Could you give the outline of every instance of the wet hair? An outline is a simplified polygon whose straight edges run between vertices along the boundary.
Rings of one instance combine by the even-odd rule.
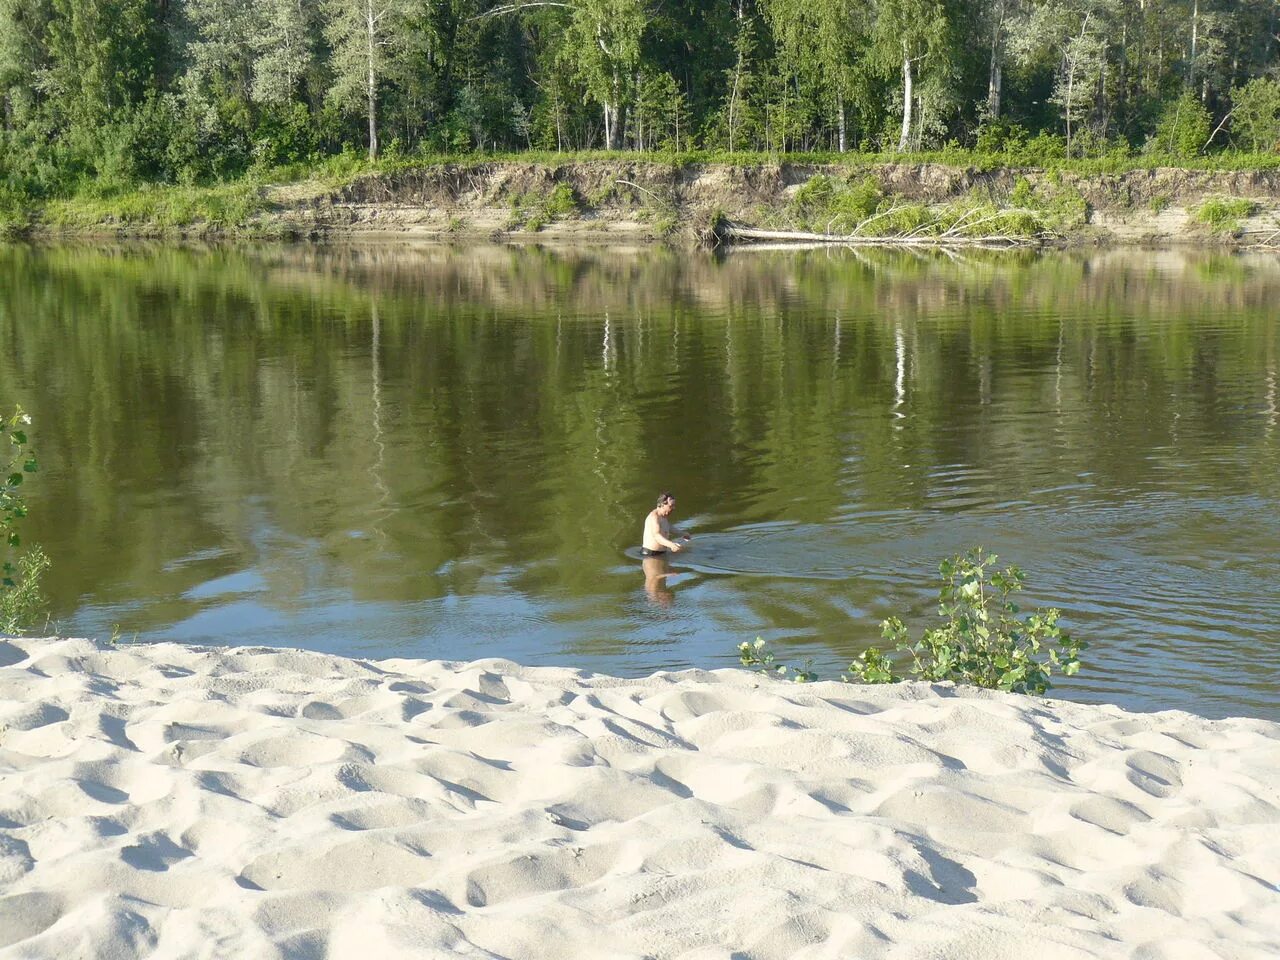
[[[658,496],[656,505],[660,507],[675,500],[674,494],[668,491],[663,491]]]

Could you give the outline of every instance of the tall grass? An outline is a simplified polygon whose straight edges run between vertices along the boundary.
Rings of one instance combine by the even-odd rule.
[[[106,227],[134,228],[143,227],[164,230],[203,228],[214,230],[234,230],[244,227],[268,205],[261,186],[253,182],[242,181],[233,183],[205,186],[148,185],[103,196],[81,194],[68,198],[51,200],[38,212],[39,219],[49,226],[79,228]]]

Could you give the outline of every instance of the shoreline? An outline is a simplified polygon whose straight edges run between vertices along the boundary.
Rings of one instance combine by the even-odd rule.
[[[982,204],[1006,213],[1027,212],[1027,197],[1048,231],[1011,237],[1011,245],[1054,248],[1093,245],[1177,247],[1190,244],[1235,249],[1280,249],[1280,170],[1231,171],[1188,168],[1138,168],[1116,173],[1085,173],[1056,169],[952,166],[937,162],[834,164],[796,162],[731,164],[600,158],[559,163],[505,160],[426,164],[352,176],[344,180],[257,184],[245,181],[207,188],[149,187],[115,200],[51,201],[19,234],[38,239],[113,237],[271,240],[416,239],[522,243],[563,242],[717,245],[717,224],[726,223],[747,230],[795,230],[796,194],[818,177],[842,186],[874,181],[887,202],[935,212],[956,204]],[[1248,213],[1212,219],[1204,210],[1206,202],[1236,199],[1250,202]]]
[[[358,660],[288,649],[106,645],[89,640],[0,639],[0,947],[22,956],[393,956],[706,958],[963,957],[1272,957],[1279,950],[1280,724],[1252,719],[1209,720],[1175,710],[1153,714],[940,685],[784,684],[737,669],[659,673],[633,680],[505,661]]]

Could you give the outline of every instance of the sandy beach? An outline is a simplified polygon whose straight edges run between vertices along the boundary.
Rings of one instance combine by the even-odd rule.
[[[0,957],[563,958],[1088,958],[1275,958],[1280,947],[1280,724],[1244,719],[1211,721],[1183,713],[1129,714],[1121,709],[917,684],[880,687],[780,684],[740,670],[688,671],[632,680],[507,662],[361,661],[288,650],[103,645],[85,640],[0,640]]]

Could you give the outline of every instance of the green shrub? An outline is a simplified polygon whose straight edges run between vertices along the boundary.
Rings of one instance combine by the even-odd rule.
[[[1192,212],[1192,219],[1209,227],[1212,231],[1222,233],[1233,233],[1240,229],[1242,219],[1252,215],[1257,209],[1257,204],[1245,198],[1212,197],[1207,199]]]
[[[16,634],[35,623],[43,603],[40,588],[40,578],[49,565],[48,557],[36,546],[20,554],[21,542],[18,526],[27,513],[21,489],[27,477],[38,470],[38,463],[29,450],[25,427],[31,423],[30,418],[20,408],[6,421],[0,422],[0,430],[8,439],[8,453],[0,475],[0,633]]]
[[[548,219],[554,221],[577,213],[579,208],[578,202],[573,190],[567,183],[557,183],[542,203],[542,209]]]
[[[1038,610],[1023,617],[1011,596],[1023,588],[1024,575],[1015,566],[987,574],[998,558],[993,555],[985,556],[980,548],[943,561],[939,609],[945,623],[926,631],[913,644],[902,621],[895,616],[883,621],[882,636],[894,645],[894,656],[873,647],[858,655],[842,678],[848,682],[887,683],[904,679],[893,659],[904,660],[911,678],[932,682],[947,681],[1012,692],[1041,695],[1051,688],[1050,678],[1056,670],[1069,677],[1080,670],[1079,653],[1088,646],[1058,627],[1059,610]],[[741,664],[765,673],[802,682],[817,679],[808,662],[801,670],[779,663],[765,642],[758,638],[754,644],[743,642],[738,649]]]
[[[883,193],[875,176],[865,176],[854,182],[847,182],[822,174],[816,174],[798,188],[788,204],[792,221],[800,228],[816,232],[845,234],[853,231],[860,224],[876,213],[883,199]]]
[[[31,223],[30,199],[26,194],[3,181],[0,181],[0,239],[14,238],[26,232]]]
[[[17,558],[5,577],[5,584],[0,590],[0,634],[19,634],[37,625],[46,607],[46,600],[41,589],[42,576],[50,564],[49,558],[39,546],[33,546]]]
[[[1231,138],[1234,144],[1246,150],[1259,153],[1280,151],[1280,81],[1260,76],[1232,90],[1233,112],[1231,122]]]
[[[1066,142],[1064,138],[1046,131],[1030,139],[1007,142],[1005,148],[1005,162],[1021,166],[1045,166],[1067,159]]]
[[[744,642],[739,645],[739,658],[742,665],[758,672],[790,680],[797,683],[810,682],[818,679],[816,674],[811,670],[812,660],[806,660],[804,668],[796,668],[777,663],[775,656],[763,639],[757,637],[754,643]]]
[[[514,195],[511,199],[511,214],[506,229],[516,229],[521,227],[530,232],[536,232],[548,224],[576,213],[581,209],[572,187],[564,183],[558,183],[550,190],[545,192],[531,191]]]
[[[1147,144],[1148,150],[1174,157],[1193,157],[1200,153],[1208,141],[1213,127],[1212,116],[1195,95],[1189,91],[1165,105],[1156,126],[1155,132]]]
[[[792,213],[798,224],[808,227],[814,220],[829,211],[837,193],[837,180],[824,174],[816,174],[797,188],[789,203]]]
[[[940,567],[943,581],[939,596],[939,611],[946,621],[939,627],[925,630],[918,642],[911,642],[906,626],[896,616],[883,621],[882,636],[910,659],[909,671],[914,678],[931,682],[948,681],[1020,693],[1043,694],[1051,687],[1050,678],[1055,669],[1070,677],[1080,669],[1079,652],[1088,646],[1058,627],[1059,611],[1050,609],[1019,617],[1019,608],[1010,598],[1023,587],[1024,576],[1016,566],[988,574],[998,557],[984,555],[980,548],[943,561]],[[873,647],[849,665],[849,678],[861,682],[889,682],[896,679],[890,659]]]
[[[616,182],[609,181],[591,192],[585,199],[586,206],[591,209],[597,209],[604,206],[619,196]]]
[[[1083,196],[1078,190],[1063,181],[1057,170],[1049,172],[1039,184],[1034,186],[1026,177],[1019,177],[1008,199],[1013,206],[1034,211],[1041,216],[1047,227],[1067,229],[1079,226],[1086,222],[1088,214],[1088,205]]]
[[[1000,118],[985,120],[978,128],[975,147],[978,153],[985,154],[1022,152],[1026,150],[1028,138],[1028,132],[1022,125]]]

